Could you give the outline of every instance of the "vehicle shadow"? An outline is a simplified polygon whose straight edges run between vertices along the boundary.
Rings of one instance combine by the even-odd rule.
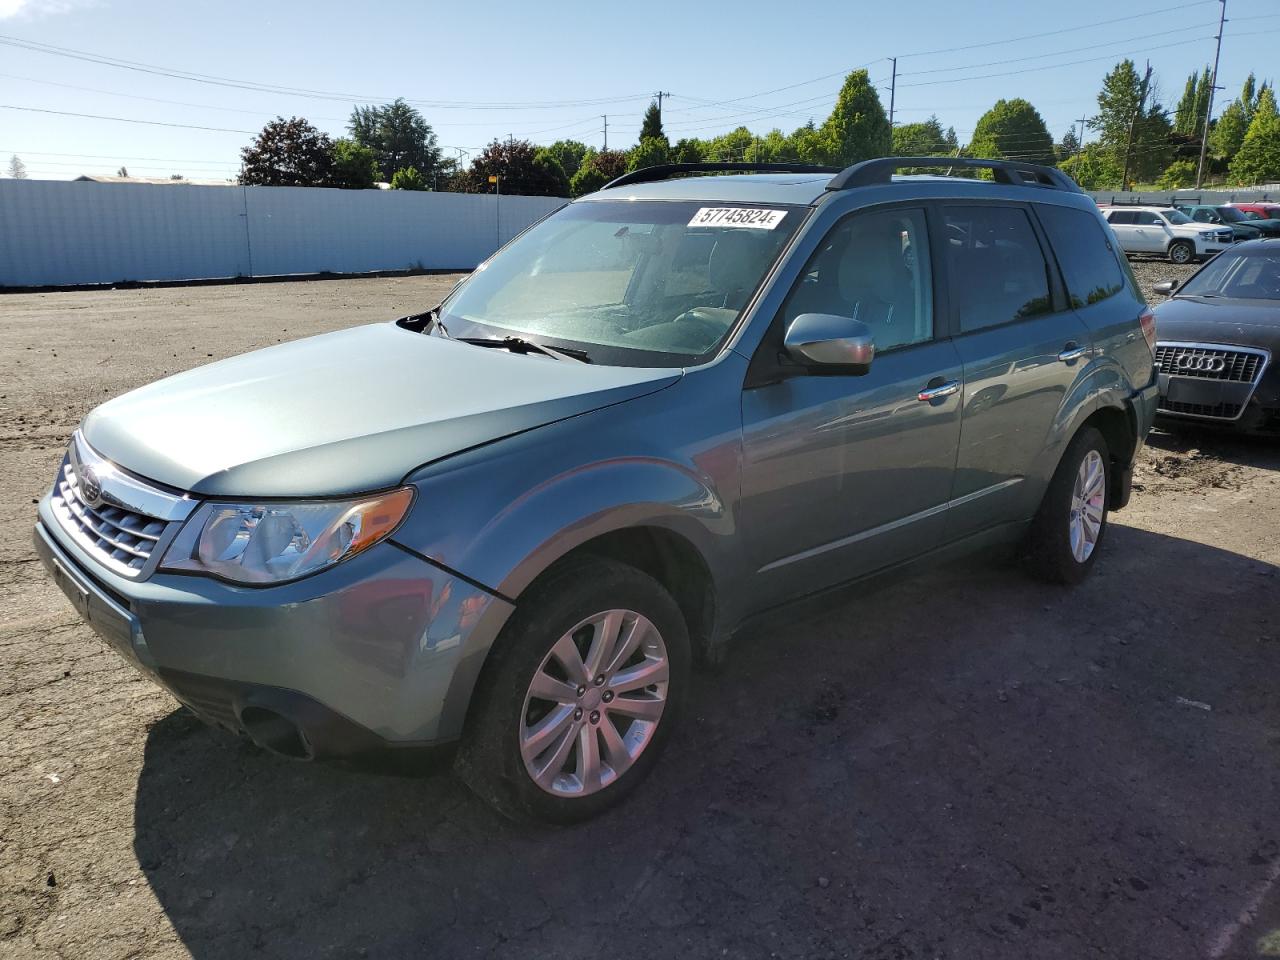
[[[178,711],[151,728],[137,790],[135,852],[152,890],[185,948],[196,958],[406,956],[631,957],[973,957],[1196,956],[1272,871],[1280,852],[1275,812],[1280,804],[1280,568],[1228,552],[1115,524],[1091,581],[1069,590],[1038,584],[1009,569],[974,563],[852,593],[743,636],[724,671],[695,680],[685,725],[647,785],[619,810],[573,829],[517,825],[498,818],[450,777],[394,778],[284,761],[230,740]]]

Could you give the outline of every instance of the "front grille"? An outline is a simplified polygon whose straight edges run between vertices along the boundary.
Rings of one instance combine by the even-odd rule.
[[[1161,396],[1159,403],[1159,409],[1168,412],[1203,417],[1234,420],[1239,417],[1242,409],[1241,404],[1221,403],[1212,405],[1170,401]]]
[[[1156,366],[1161,373],[1202,379],[1247,383],[1256,382],[1265,357],[1258,353],[1221,348],[1170,344],[1157,344],[1155,358]]]
[[[105,504],[93,507],[82,497],[70,459],[64,460],[51,497],[53,512],[66,532],[98,561],[116,573],[130,577],[137,577],[147,565],[156,544],[167,526],[164,520]]]

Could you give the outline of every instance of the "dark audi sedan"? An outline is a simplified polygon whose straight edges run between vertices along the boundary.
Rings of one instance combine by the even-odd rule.
[[[1157,330],[1156,360],[1160,391],[1158,418],[1166,427],[1182,423],[1216,424],[1254,432],[1280,433],[1280,371],[1271,361],[1280,349],[1280,239],[1263,239],[1240,244],[1210,261],[1180,287],[1168,280],[1154,288],[1173,297],[1156,308]]]

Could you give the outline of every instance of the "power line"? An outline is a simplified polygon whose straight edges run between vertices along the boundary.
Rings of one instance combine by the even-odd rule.
[[[59,56],[142,73],[238,89],[328,100],[389,102],[395,98],[284,86],[184,71],[72,49],[0,34],[0,44],[48,55]],[[645,99],[644,94],[559,101],[455,101],[403,98],[408,102],[440,109],[553,109],[577,106],[591,106]]]
[[[256,135],[259,131],[245,130],[146,120],[90,114],[14,105],[0,104],[0,109],[5,109],[46,114],[140,124],[217,132],[223,132]]]

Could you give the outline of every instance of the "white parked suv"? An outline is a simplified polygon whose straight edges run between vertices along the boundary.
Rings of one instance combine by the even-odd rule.
[[[1173,208],[1154,206],[1101,206],[1102,212],[1111,227],[1122,250],[1127,254],[1159,254],[1167,256],[1173,263],[1184,264],[1210,257],[1232,246],[1234,239],[1233,231],[1226,227],[1207,227]]]

